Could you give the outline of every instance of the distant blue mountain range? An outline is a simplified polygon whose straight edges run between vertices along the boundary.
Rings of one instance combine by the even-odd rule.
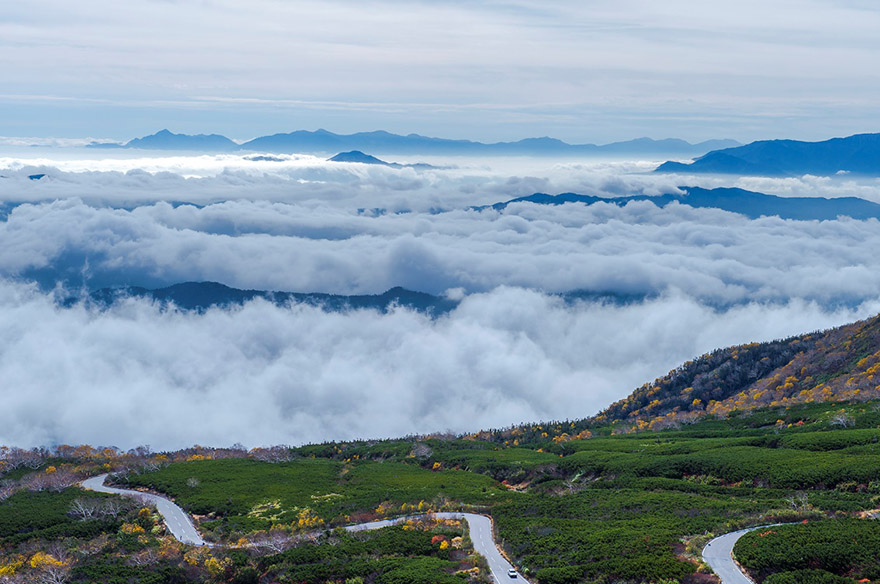
[[[679,187],[687,194],[641,195],[609,198],[569,193],[554,195],[539,193],[475,209],[484,209],[489,207],[500,210],[513,203],[526,202],[549,205],[558,205],[568,203],[584,203],[589,205],[602,202],[622,206],[631,201],[649,201],[661,208],[674,202],[697,208],[714,208],[741,214],[754,219],[763,216],[778,216],[784,219],[807,220],[834,220],[840,215],[861,220],[875,218],[880,220],[880,204],[853,197],[834,198],[792,197],[782,197],[733,188],[704,189],[697,187]]]
[[[239,149],[239,144],[222,135],[214,134],[206,135],[202,134],[196,135],[176,134],[164,129],[152,135],[133,139],[125,144],[101,143],[92,143],[86,147],[103,149],[114,148],[126,148],[160,150],[222,151],[233,151]]]
[[[69,296],[60,302],[62,306],[70,307],[82,302],[88,302],[99,308],[106,309],[128,298],[143,298],[155,301],[166,309],[172,306],[182,310],[202,312],[210,308],[237,306],[256,299],[262,299],[280,306],[295,303],[311,305],[329,312],[342,312],[351,310],[368,309],[385,313],[397,306],[420,312],[432,317],[438,317],[449,313],[459,305],[460,301],[397,287],[377,295],[339,295],[319,293],[302,293],[237,289],[214,282],[188,282],[161,288],[152,289],[131,286],[125,287],[103,288],[91,292],[86,296]],[[579,290],[557,295],[568,303],[583,301],[596,301],[626,304],[646,299],[648,295]]]
[[[552,138],[530,138],[514,142],[484,143],[466,140],[454,140],[422,136],[417,134],[399,135],[383,131],[366,132],[344,135],[320,129],[316,131],[301,130],[256,138],[240,145],[221,135],[196,135],[176,134],[166,130],[121,144],[92,143],[89,148],[126,148],[209,151],[246,151],[292,153],[329,153],[355,150],[397,154],[496,155],[591,155],[676,154],[695,156],[716,149],[737,146],[738,142],[731,140],[712,140],[694,144],[678,139],[656,140],[645,138],[603,145],[587,144],[574,145]]]
[[[769,176],[794,176],[808,174],[828,176],[843,173],[880,175],[880,134],[860,134],[844,138],[836,138],[819,142],[808,142],[789,140],[757,141],[743,146],[714,150],[689,163],[669,161],[657,167],[656,172],[710,173]]]
[[[87,300],[101,307],[107,307],[123,299],[131,297],[151,299],[164,305],[173,305],[180,309],[202,311],[215,306],[223,307],[242,304],[258,298],[280,305],[291,303],[303,303],[334,312],[357,309],[372,309],[386,312],[395,305],[434,315],[444,314],[456,307],[458,302],[445,298],[397,287],[376,295],[340,295],[317,293],[303,293],[237,289],[214,282],[187,282],[162,288],[152,289],[137,287],[101,288],[90,293]],[[80,297],[71,296],[61,303],[68,306],[84,300]]]

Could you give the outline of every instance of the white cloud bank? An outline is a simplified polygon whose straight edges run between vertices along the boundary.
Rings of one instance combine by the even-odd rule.
[[[521,289],[500,288],[490,293],[470,296],[450,316],[434,320],[402,309],[382,316],[374,312],[328,313],[304,305],[282,308],[259,301],[234,310],[211,310],[203,315],[161,311],[145,301],[130,301],[105,312],[55,307],[51,298],[23,285],[0,283],[0,369],[4,378],[0,419],[0,443],[27,445],[80,442],[124,447],[150,443],[154,448],[176,448],[196,443],[253,445],[402,435],[440,430],[467,431],[528,421],[588,416],[648,380],[700,353],[722,345],[772,338],[846,322],[880,309],[880,299],[853,310],[828,311],[801,300],[777,306],[748,305],[717,313],[690,299],[677,295],[623,307],[588,304],[567,307],[557,299]]]
[[[649,203],[546,206],[514,204],[505,211],[388,214],[376,217],[333,208],[235,200],[199,208],[158,203],[129,210],[93,207],[75,199],[15,206],[0,227],[0,274],[7,276],[38,276],[50,284],[56,280],[98,287],[130,284],[157,287],[185,281],[216,281],[239,288],[346,294],[379,293],[396,286],[437,294],[454,287],[477,293],[501,286],[518,286],[553,292],[584,290],[651,295],[674,289],[704,301],[721,304],[801,298],[829,304],[856,303],[875,296],[880,288],[880,257],[865,250],[880,249],[880,224],[877,220],[805,222],[765,218],[754,220],[730,213],[675,204],[660,209]]]
[[[748,218],[720,211],[672,205],[660,210],[649,203],[548,206],[517,204],[502,212],[468,210],[468,205],[489,203],[542,190],[612,195],[669,192],[683,177],[640,174],[643,163],[552,164],[532,161],[515,169],[495,168],[470,161],[452,169],[425,171],[331,164],[307,156],[259,164],[236,157],[163,157],[147,160],[0,161],[0,285],[0,442],[26,446],[66,442],[173,448],[195,443],[258,445],[476,429],[544,419],[587,416],[685,360],[723,345],[780,337],[849,322],[880,309],[880,221],[805,222]],[[50,288],[61,279],[72,285],[161,285],[209,279],[240,288],[337,293],[376,293],[398,285],[434,293],[463,288],[463,303],[449,315],[435,320],[410,311],[331,313],[305,306],[279,307],[262,302],[199,314],[164,312],[144,301],[129,301],[105,311],[57,307],[52,296],[20,281],[36,277]],[[787,194],[849,194],[854,187],[875,194],[876,183],[804,178],[779,181],[748,179]],[[545,293],[580,289],[655,295],[650,301],[623,306],[588,303],[570,306]],[[31,182],[27,174],[44,171],[50,176]],[[358,209],[387,208],[385,215]]]

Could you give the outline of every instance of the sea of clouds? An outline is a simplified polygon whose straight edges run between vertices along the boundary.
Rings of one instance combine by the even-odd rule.
[[[880,312],[880,226],[876,220],[790,221],[771,218],[752,220],[732,213],[673,204],[661,210],[650,203],[544,206],[517,203],[502,211],[471,208],[537,192],[576,192],[606,196],[674,192],[678,185],[737,186],[787,196],[857,196],[880,201],[880,183],[871,179],[803,177],[790,179],[693,177],[649,174],[655,164],[641,161],[429,160],[439,168],[423,170],[336,163],[309,156],[277,156],[267,161],[239,155],[173,156],[121,153],[108,158],[47,149],[37,155],[0,157],[0,373],[3,379],[0,443],[28,446],[65,442],[172,448],[198,443],[260,445],[482,429],[529,421],[585,417],[684,361],[720,346],[782,337],[841,324]],[[435,318],[405,309],[332,313],[303,305],[279,306],[261,301],[198,313],[168,310],[144,300],[130,299],[104,310],[83,303],[65,309],[55,299],[80,289],[132,285],[157,287],[187,281],[215,281],[238,288],[345,294],[379,293],[395,286],[463,299],[450,314]],[[565,302],[555,294],[580,290],[625,295],[644,300]]]

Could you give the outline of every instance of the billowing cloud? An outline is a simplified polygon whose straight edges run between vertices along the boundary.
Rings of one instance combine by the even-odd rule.
[[[583,290],[654,295],[674,288],[710,303],[727,304],[759,300],[813,299],[827,304],[856,303],[874,296],[880,287],[880,259],[863,250],[880,248],[879,222],[849,220],[806,222],[766,218],[754,220],[726,212],[674,204],[661,209],[648,202],[633,202],[621,208],[610,204],[549,206],[516,203],[502,212],[463,210],[440,213],[410,213],[373,216],[346,210],[270,202],[233,201],[200,207],[157,203],[128,210],[96,207],[74,200],[16,206],[0,226],[0,273],[9,276],[33,276],[95,286],[132,285],[160,286],[190,280],[212,280],[240,288],[333,293],[380,293],[396,285],[437,294],[456,287],[475,293],[501,286],[527,287],[552,292]]]
[[[235,310],[213,309],[202,315],[161,310],[145,301],[130,300],[102,313],[82,307],[59,309],[51,297],[26,286],[0,283],[0,369],[4,378],[0,418],[0,443],[27,445],[82,442],[125,447],[149,443],[155,448],[174,448],[196,443],[253,445],[388,436],[451,430],[460,432],[527,421],[571,418],[592,414],[638,385],[699,354],[721,345],[772,338],[846,322],[880,309],[879,299],[852,310],[829,311],[798,300],[784,305],[749,304],[719,313],[679,294],[625,307],[588,303],[571,306],[537,292],[508,288],[469,297],[449,316],[434,320],[410,311],[329,313],[305,306],[278,307],[258,300]]]
[[[310,157],[282,157],[277,161],[254,161],[235,156],[133,158],[129,152],[115,159],[11,159],[0,162],[0,326],[5,331],[0,341],[0,442],[26,446],[66,442],[173,448],[193,443],[262,445],[496,427],[520,422],[589,415],[682,362],[719,346],[785,336],[848,322],[880,311],[880,260],[869,250],[880,249],[878,221],[841,220],[818,222],[760,219],[675,204],[660,209],[649,203],[547,206],[514,203],[502,212],[469,208],[541,190],[613,195],[668,192],[687,177],[652,175],[648,163],[459,160],[448,168],[422,171],[330,163]],[[463,298],[457,310],[435,320],[412,311],[332,313],[300,305],[281,307],[260,301],[201,314],[163,310],[143,300],[128,300],[105,310],[57,305],[58,294],[81,286],[162,285],[206,279],[241,288],[334,293],[375,293],[397,286]],[[850,188],[873,194],[878,186],[867,179],[741,179],[784,194],[845,195]],[[631,304],[567,303],[551,293],[584,290],[649,296]],[[31,181],[27,175],[42,172],[48,177]]]

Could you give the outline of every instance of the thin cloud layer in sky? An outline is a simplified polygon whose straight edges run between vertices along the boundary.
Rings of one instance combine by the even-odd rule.
[[[239,138],[292,129],[325,127],[340,132],[377,129],[486,140],[512,139],[547,134],[574,142],[605,142],[641,136],[701,139],[728,137],[744,140],[772,137],[815,139],[873,130],[866,120],[877,119],[880,77],[875,73],[880,9],[875,3],[853,0],[686,1],[617,0],[542,2],[529,0],[468,3],[331,0],[292,2],[278,0],[178,2],[159,0],[130,0],[123,5],[107,0],[36,0],[5,5],[0,30],[0,65],[4,72],[0,116],[7,135],[134,137],[168,126],[186,132],[221,132]]]

